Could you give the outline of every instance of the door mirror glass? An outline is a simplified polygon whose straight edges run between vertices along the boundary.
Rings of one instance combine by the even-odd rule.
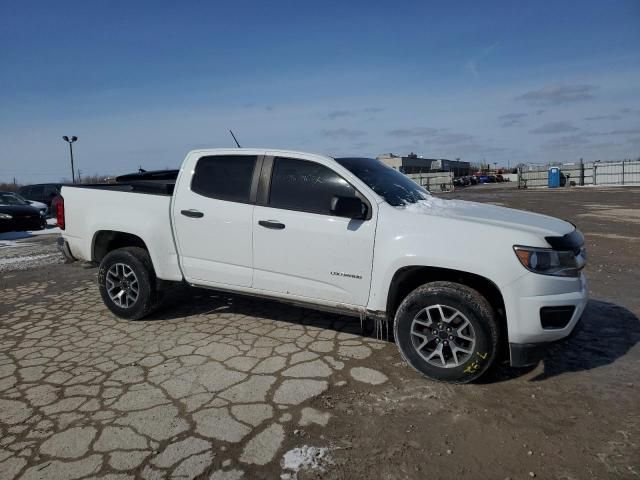
[[[359,219],[365,218],[367,214],[367,207],[358,197],[337,196],[333,196],[331,200],[331,206],[330,210],[334,215],[348,218]]]

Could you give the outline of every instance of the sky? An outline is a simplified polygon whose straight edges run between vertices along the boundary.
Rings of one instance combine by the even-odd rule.
[[[501,164],[615,160],[640,157],[640,1],[456,1],[228,1],[0,1],[0,181],[43,182],[70,178],[69,152],[62,135],[78,135],[74,148],[76,166],[85,175],[127,173],[138,169],[176,168],[190,149],[234,146],[228,130],[233,129],[242,146],[293,149],[339,156],[375,156],[388,152]]]

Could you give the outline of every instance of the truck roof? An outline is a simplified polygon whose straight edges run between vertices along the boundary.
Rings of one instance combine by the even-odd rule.
[[[289,155],[299,157],[322,157],[328,159],[333,159],[333,157],[323,154],[299,151],[274,148],[258,148],[253,147],[249,148],[222,148],[198,149],[190,151],[189,154],[208,155],[231,155],[236,154],[261,155],[266,152],[273,154],[285,156]]]

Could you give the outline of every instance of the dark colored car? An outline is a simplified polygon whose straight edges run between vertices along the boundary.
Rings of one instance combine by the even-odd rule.
[[[504,182],[504,178],[502,174],[497,174],[496,177],[497,182],[500,182],[498,183]]]
[[[494,175],[489,175],[488,178],[488,183],[496,183],[496,176]]]
[[[29,200],[40,202],[46,204],[50,209],[53,198],[54,198],[60,194],[62,184],[48,183],[50,184],[39,184],[24,186],[19,189],[19,194]]]
[[[4,193],[0,193],[0,232],[18,231],[39,230],[46,228],[46,219],[37,208],[33,207],[24,201],[12,194]]]

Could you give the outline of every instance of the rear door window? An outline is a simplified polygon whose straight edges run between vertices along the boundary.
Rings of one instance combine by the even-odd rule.
[[[241,155],[230,155],[226,156],[208,156],[200,158],[196,165],[191,185],[192,192],[211,198],[237,202],[250,203],[250,192],[254,169],[257,161],[257,156]]]
[[[333,196],[348,196],[352,197],[356,195],[356,190],[341,176],[329,168],[321,164],[304,160],[278,157],[274,159],[269,200],[270,207],[302,211],[321,214],[330,215],[331,200]]]

